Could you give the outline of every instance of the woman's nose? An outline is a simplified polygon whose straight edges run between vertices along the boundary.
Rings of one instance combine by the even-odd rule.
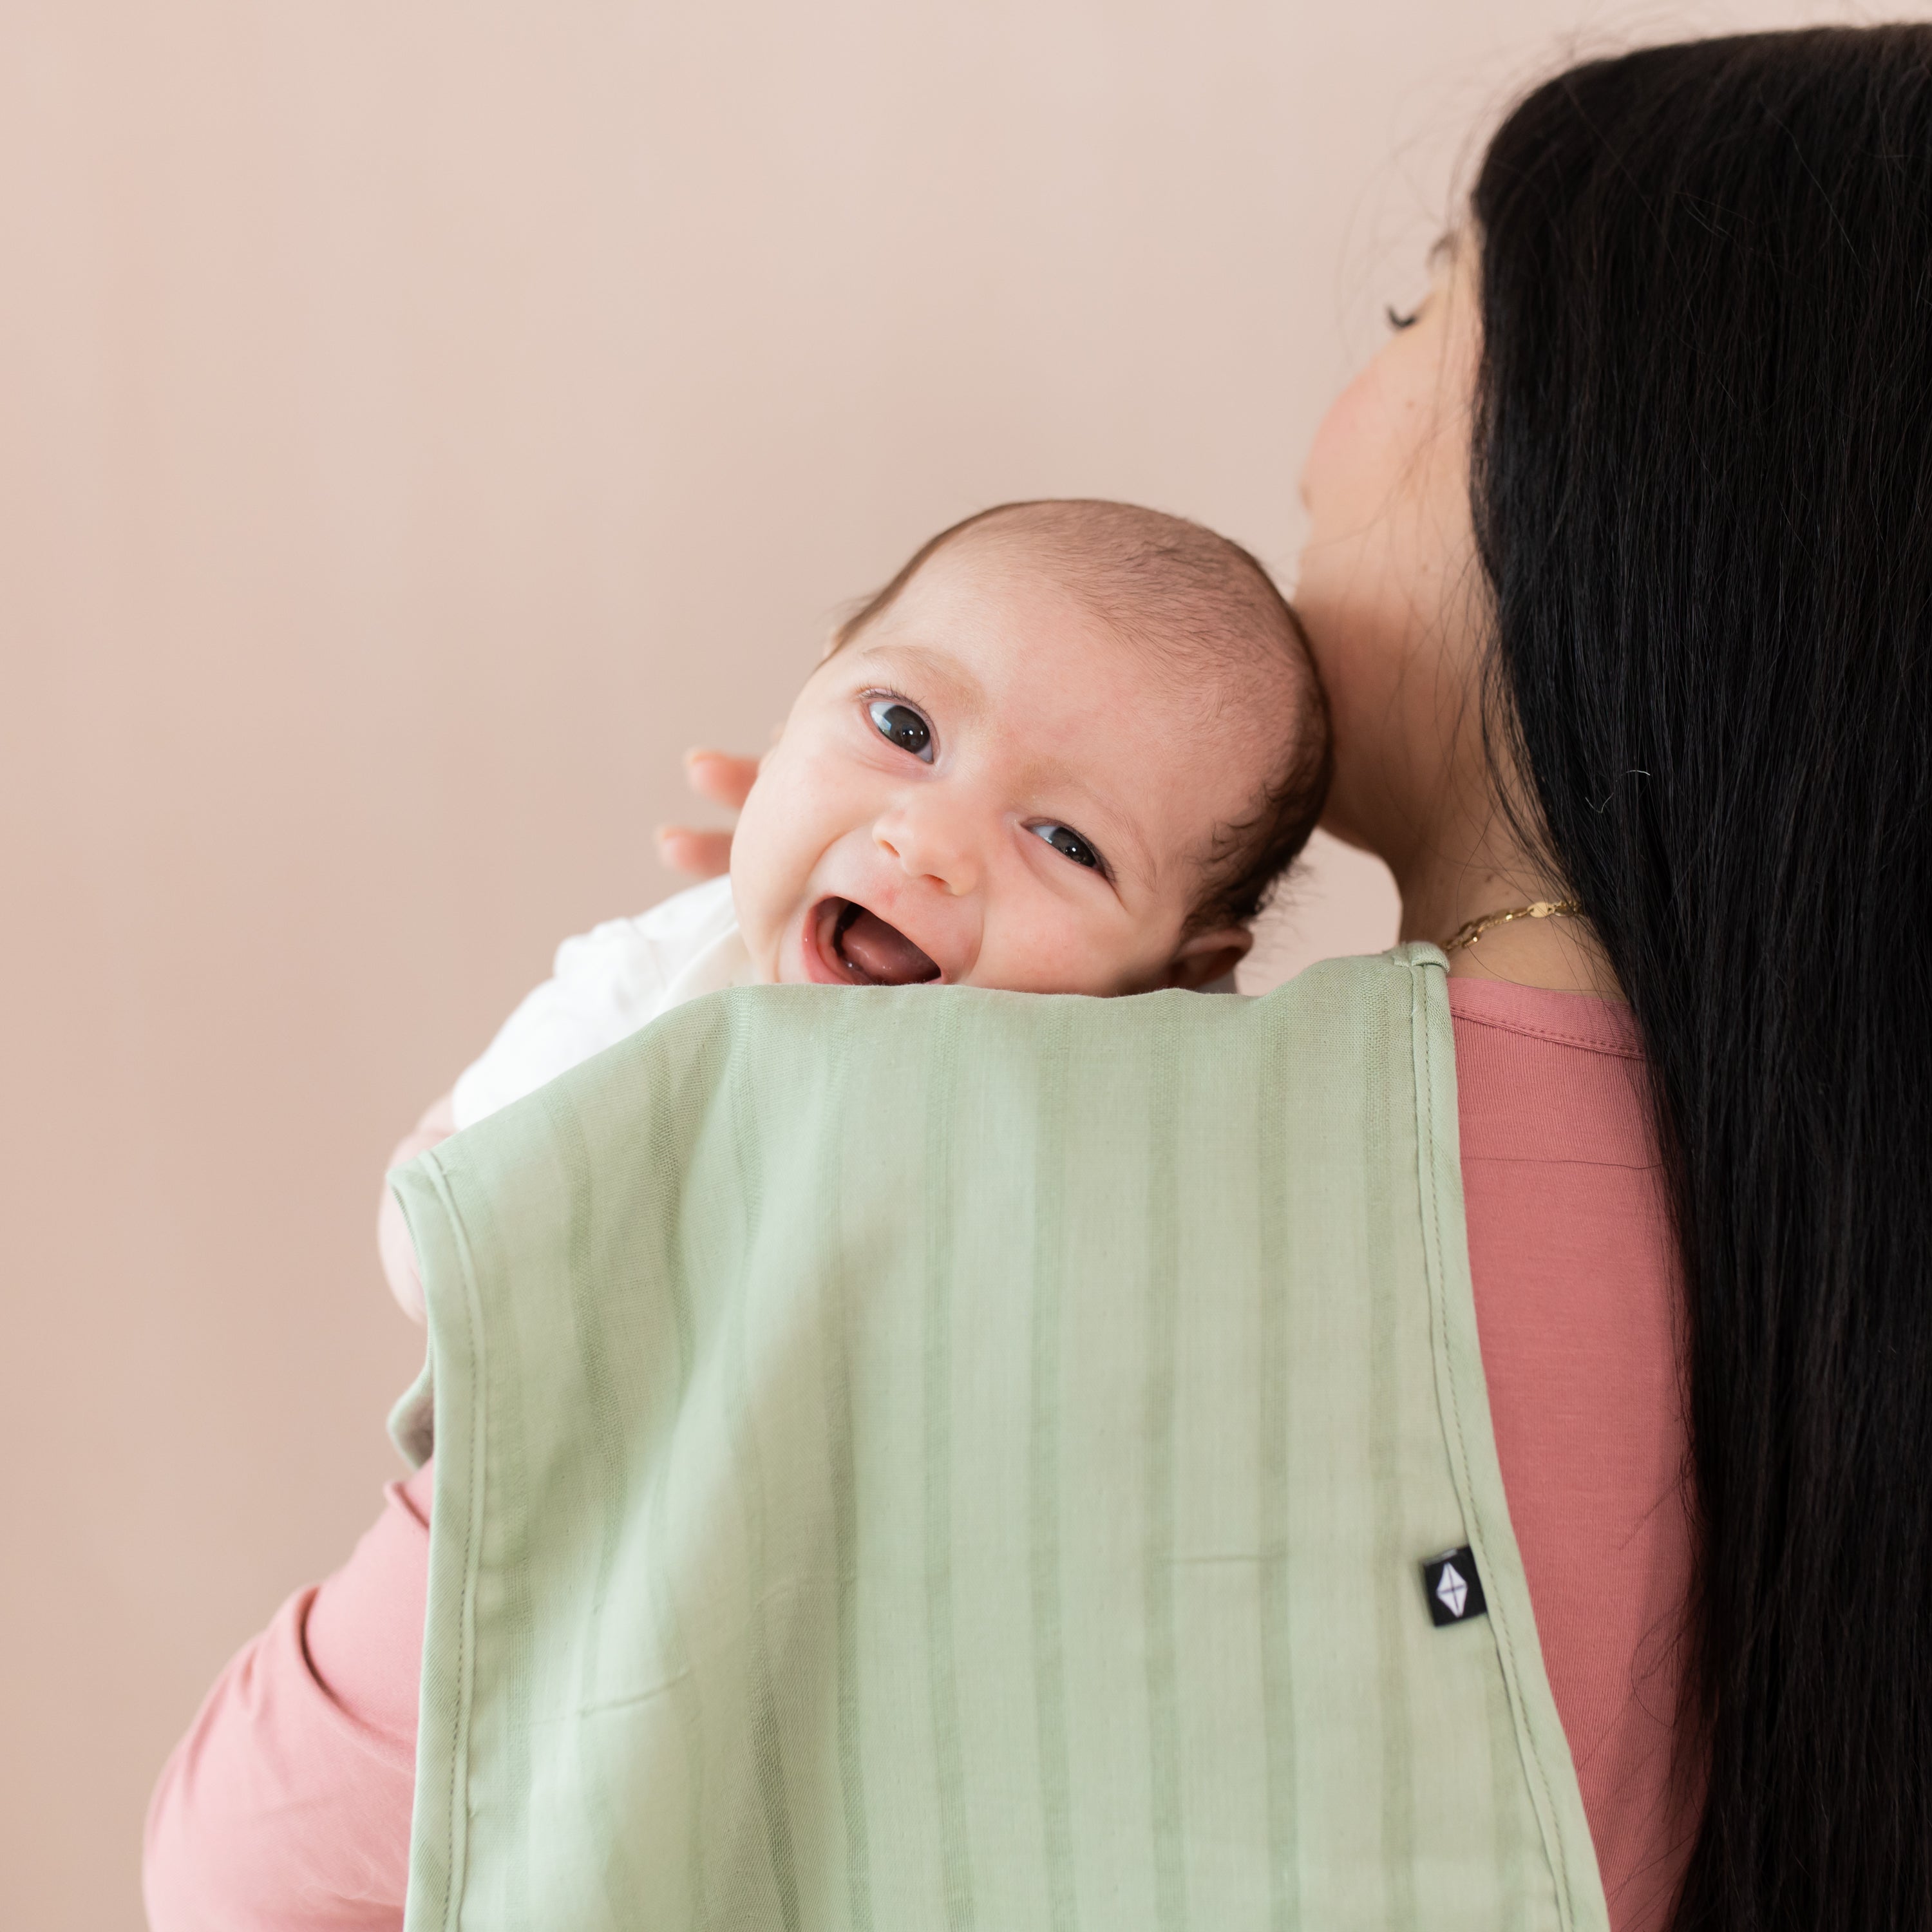
[[[974,890],[979,881],[980,866],[971,839],[950,815],[930,808],[894,811],[881,817],[874,825],[874,844],[911,874],[930,880],[952,896],[962,896]]]

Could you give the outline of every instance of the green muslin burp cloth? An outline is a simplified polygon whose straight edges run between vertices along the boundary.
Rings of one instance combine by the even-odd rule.
[[[1608,1918],[1574,1774],[1546,1682],[1495,1456],[1470,1293],[1458,1165],[1453,1043],[1441,954],[1418,946],[1317,967],[1257,1001],[1172,993],[1108,1001],[945,989],[752,988],[697,1001],[427,1155],[394,1178],[425,1273],[431,1356],[412,1414],[419,1448],[432,1385],[436,1468],[409,1932],[603,1932],[620,1928],[859,1932],[1604,1932]],[[1488,1610],[1438,1628],[1424,1590],[1423,1560],[1468,1545]]]

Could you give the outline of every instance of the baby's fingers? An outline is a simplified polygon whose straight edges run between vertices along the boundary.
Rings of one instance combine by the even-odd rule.
[[[731,835],[728,831],[706,830],[680,826],[658,827],[656,836],[660,859],[669,869],[700,879],[713,878],[727,872],[730,867]]]
[[[759,760],[704,748],[686,752],[685,760],[688,784],[698,795],[734,810],[742,806],[758,775]]]

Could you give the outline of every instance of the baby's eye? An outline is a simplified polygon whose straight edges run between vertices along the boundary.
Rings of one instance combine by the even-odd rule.
[[[916,710],[901,701],[883,698],[871,700],[867,712],[875,728],[884,738],[925,762],[932,761],[932,730],[926,720]]]
[[[1095,870],[1103,870],[1099,854],[1084,838],[1064,824],[1047,821],[1027,828],[1058,852],[1078,865]]]

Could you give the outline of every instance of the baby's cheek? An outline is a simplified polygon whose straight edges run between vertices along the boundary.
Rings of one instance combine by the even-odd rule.
[[[796,866],[788,851],[784,815],[771,808],[778,802],[754,790],[734,836],[731,873],[734,901],[743,938],[760,970],[769,977],[776,965],[776,950],[790,906],[797,896]]]
[[[783,744],[769,757],[744,809],[734,842],[732,871],[734,896],[742,932],[756,964],[768,976],[776,976],[780,946],[794,920],[801,911],[815,868],[836,833],[830,790],[812,759]]]
[[[1100,916],[1069,918],[1063,907],[1055,906],[1042,916],[1013,922],[989,938],[974,979],[980,983],[1018,991],[1108,996],[1140,989],[1150,979],[1153,964],[1165,964],[1166,955],[1151,964],[1146,938],[1120,921]]]

